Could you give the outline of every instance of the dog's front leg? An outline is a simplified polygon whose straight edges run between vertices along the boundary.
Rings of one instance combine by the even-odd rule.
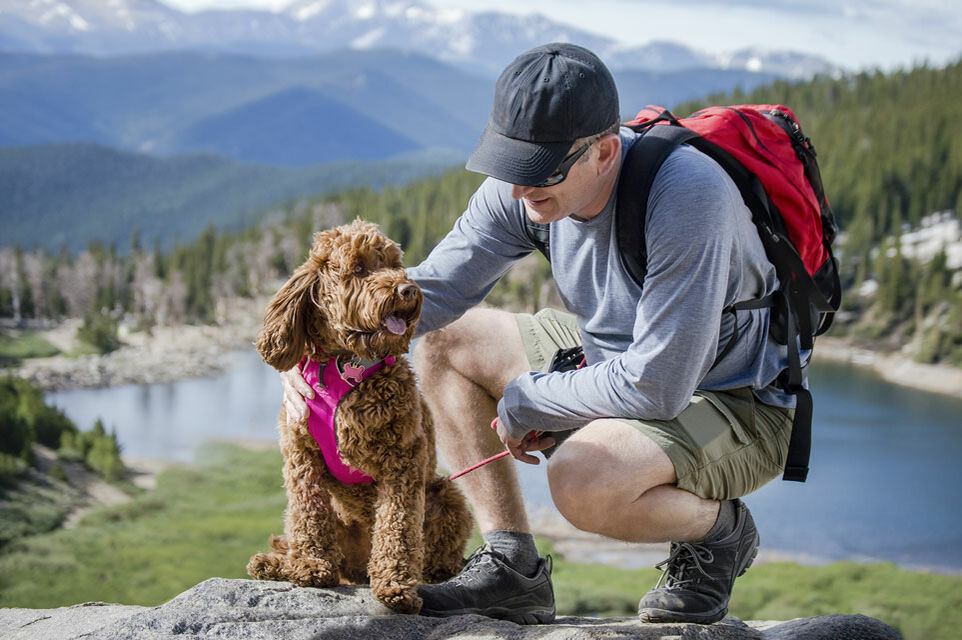
[[[288,506],[285,518],[285,532],[290,548],[288,558],[289,580],[301,586],[327,587],[339,584],[339,567],[343,558],[337,543],[335,524],[336,515],[332,507],[329,493],[325,487],[332,480],[322,460],[317,456],[309,456],[310,459],[287,460],[284,472],[288,498]]]
[[[416,613],[420,611],[421,600],[417,593],[416,587],[421,578],[424,559],[423,538],[424,492],[422,470],[402,469],[391,473],[389,478],[380,480],[375,507],[375,521],[372,533],[372,547],[368,570],[372,591],[376,598],[390,608],[401,613]]]

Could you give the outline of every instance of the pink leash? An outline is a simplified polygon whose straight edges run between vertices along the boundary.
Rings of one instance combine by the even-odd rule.
[[[456,479],[481,467],[487,464],[502,458],[510,454],[509,450],[504,451],[485,459],[457,473],[450,476],[451,481]],[[525,438],[525,442],[536,440],[541,436],[543,432],[539,432],[531,431]],[[498,417],[491,422],[491,428],[496,430]]]

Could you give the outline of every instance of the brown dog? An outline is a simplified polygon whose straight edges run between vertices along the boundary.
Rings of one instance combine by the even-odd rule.
[[[253,555],[246,570],[253,578],[289,581],[302,586],[326,587],[339,584],[341,577],[356,583],[369,582],[377,599],[398,612],[415,613],[421,608],[416,583],[441,581],[461,571],[465,546],[473,521],[462,493],[446,478],[436,476],[435,437],[430,413],[416,385],[414,374],[405,357],[423,301],[419,288],[405,276],[399,246],[381,234],[375,224],[357,222],[316,234],[311,254],[270,302],[256,345],[264,361],[282,372],[301,362],[305,372],[317,371],[315,397],[322,401],[339,386],[348,390],[335,406],[333,427],[325,442],[316,411],[308,421],[289,425],[283,407],[278,422],[288,503],[284,537],[271,537],[271,552]],[[333,368],[319,368],[330,360]]]

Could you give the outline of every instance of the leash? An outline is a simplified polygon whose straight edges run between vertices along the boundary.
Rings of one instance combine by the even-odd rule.
[[[503,458],[511,453],[508,449],[504,451],[485,459],[449,477],[453,480],[463,476],[496,460]],[[544,433],[539,431],[530,431],[523,440],[522,445],[528,442],[532,442],[538,439]],[[491,422],[491,428],[496,430],[498,417]]]
[[[582,347],[580,345],[565,349],[559,349],[555,354],[549,367],[549,371],[568,371],[585,367],[586,363]],[[450,476],[450,479],[454,480],[483,466],[511,454],[508,449]],[[526,443],[534,442],[540,438],[544,432],[531,430],[525,437],[522,443],[522,449],[524,452]],[[496,416],[491,424],[491,428],[496,430],[498,418]]]

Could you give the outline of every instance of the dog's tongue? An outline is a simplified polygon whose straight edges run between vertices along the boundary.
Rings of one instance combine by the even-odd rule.
[[[403,335],[407,329],[406,321],[392,314],[384,319],[383,324],[390,333],[397,335]]]

